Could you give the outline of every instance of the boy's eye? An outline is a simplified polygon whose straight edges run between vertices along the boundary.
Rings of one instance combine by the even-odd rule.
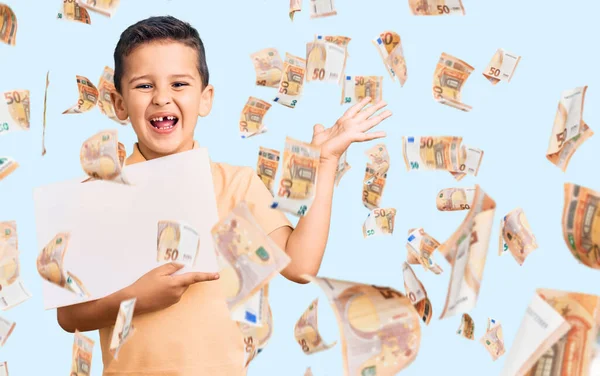
[[[149,84],[139,84],[141,85],[137,85],[136,88],[143,89],[150,89],[151,87],[151,85]]]
[[[188,86],[188,84],[183,82],[177,82],[172,85],[176,88],[177,88],[185,86]]]

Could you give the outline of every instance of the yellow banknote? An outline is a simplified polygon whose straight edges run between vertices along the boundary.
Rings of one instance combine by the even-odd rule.
[[[584,107],[584,103],[587,86],[585,86],[562,92],[554,121],[552,133],[546,155],[547,159],[558,167],[564,172],[566,170],[571,158],[577,149],[588,139],[594,134],[582,118]]]
[[[441,267],[436,263],[432,257],[433,252],[440,246],[439,242],[428,234],[421,228],[414,229],[409,229],[406,247],[407,251],[407,262],[410,264],[421,264],[426,271],[430,270],[435,274],[441,274],[443,271]]]
[[[461,335],[461,336],[470,340],[474,340],[474,333],[475,327],[474,322],[470,315],[464,312],[461,319],[461,323],[458,330],[457,329],[457,334]]]
[[[132,321],[136,302],[136,298],[121,301],[118,314],[112,333],[109,350],[113,356],[113,358],[118,360],[118,355],[120,350],[125,343],[134,333],[135,329],[132,325]]]
[[[315,299],[304,312],[297,322],[294,329],[294,334],[296,341],[301,346],[302,350],[305,354],[310,354],[326,350],[334,346],[338,342],[334,342],[330,344],[326,344],[323,340],[319,332],[318,327],[317,313],[318,311],[318,299]]]
[[[466,112],[470,111],[472,107],[463,103],[461,97],[461,91],[467,79],[475,68],[463,61],[443,52],[437,64],[434,74],[432,89],[434,99],[440,103],[453,107]]]
[[[509,83],[520,61],[521,57],[512,53],[508,52],[501,48],[497,50],[497,51],[490,62],[488,66],[482,74],[494,85],[503,80]]]
[[[595,191],[582,186],[570,183],[565,183],[564,188],[565,194],[562,221],[563,236],[569,249],[577,260],[587,266],[594,269],[600,269],[600,192]]]
[[[363,225],[363,235],[365,238],[373,236],[386,235],[392,235],[394,230],[394,225],[396,213],[396,209],[392,208],[378,208],[372,210],[368,215]]]
[[[594,359],[598,357],[598,341],[600,317],[600,297],[596,295],[547,289],[537,289],[535,294],[525,313],[504,365],[501,376],[517,375],[530,376],[545,375],[552,369],[551,376],[594,376],[598,374],[591,371]]]
[[[79,278],[64,269],[64,258],[67,251],[70,237],[70,233],[58,233],[41,251],[37,258],[37,269],[40,276],[51,283],[68,290],[76,294],[81,297],[89,297],[90,295],[85,287]]]
[[[271,208],[281,210],[302,217],[307,213],[311,206],[315,196],[316,190],[318,169],[320,162],[320,148],[313,145],[309,144],[287,137],[283,155],[282,174],[277,194],[274,198]]]
[[[260,86],[273,87],[278,88],[281,80],[283,69],[283,62],[276,48],[266,48],[250,55],[253,62],[256,75],[256,85]]]
[[[12,333],[16,325],[16,323],[5,318],[1,317],[0,318],[0,347],[4,346],[5,343]]]
[[[432,318],[432,306],[430,301],[427,296],[427,293],[423,285],[407,262],[404,262],[402,268],[403,272],[404,284],[406,295],[414,306],[419,315],[427,326]]]
[[[90,80],[83,76],[76,75],[79,96],[79,100],[75,105],[68,109],[63,112],[63,114],[71,114],[87,112],[88,111],[95,107],[98,100],[99,93],[97,88],[93,84]]]
[[[409,0],[409,6],[413,15],[424,16],[447,15],[464,15],[465,11],[461,0]]]
[[[42,155],[43,157],[46,153],[45,142],[46,122],[47,99],[47,98],[49,82],[49,72],[48,70],[46,77],[46,81],[44,98],[43,117],[43,125],[42,146]]]
[[[385,66],[393,81],[398,80],[402,87],[405,83],[407,78],[407,72],[406,63],[402,47],[400,35],[393,31],[385,31],[372,41],[372,42],[378,50]]]
[[[158,222],[157,243],[157,262],[174,262],[189,266],[193,266],[200,248],[200,237],[198,233],[194,228],[182,221],[164,220]]]
[[[378,176],[382,175],[387,174],[390,166],[390,158],[389,153],[385,144],[381,143],[375,145],[366,151],[365,154],[370,160],[371,164],[375,170],[375,175]]]
[[[373,210],[379,207],[382,195],[386,184],[387,174],[377,175],[376,172],[377,171],[374,165],[367,163],[367,166],[365,170],[365,176],[363,180],[363,195],[362,199],[364,206],[368,208],[369,210]]]
[[[13,172],[19,167],[19,163],[10,157],[0,157],[0,181],[7,177],[9,175]]]
[[[83,144],[80,151],[80,159],[83,170],[93,179],[105,180],[125,184],[129,184],[123,173],[124,162],[126,157],[126,153],[124,145],[118,141],[118,132],[115,130],[106,130],[100,132],[86,140]]]
[[[91,19],[87,10],[79,5],[79,3],[75,0],[61,0],[62,4],[57,16],[58,19],[64,19],[68,20],[75,21],[87,24],[91,24]]]
[[[268,190],[273,194],[273,187],[279,164],[280,156],[280,152],[276,150],[267,148],[260,146],[259,150],[259,154],[256,171],[259,177],[263,182]]]
[[[119,5],[120,0],[76,0],[80,5],[88,9],[108,17],[112,17],[116,11]]]
[[[0,135],[6,134],[12,132],[22,130],[29,130],[30,126],[30,101],[29,90],[14,90],[3,93],[4,99],[0,99]]]
[[[114,70],[106,65],[100,77],[98,85],[98,89],[99,95],[97,103],[100,109],[100,111],[112,120],[122,125],[127,125],[129,122],[126,120],[121,120],[117,117],[111,98],[111,93],[115,93],[116,89],[114,83]]]
[[[439,191],[436,200],[436,206],[438,210],[443,211],[450,211],[467,210],[469,209],[474,197],[475,189],[471,188],[446,188]]]
[[[350,164],[347,161],[347,151],[345,151],[339,159],[335,177],[335,185],[338,186],[340,181],[344,174],[348,172],[351,168]]]
[[[24,285],[20,277],[20,271],[19,252],[17,248],[12,245],[16,242],[11,238],[7,241],[0,241],[0,309],[7,310],[31,298],[31,295]]]
[[[359,102],[366,97],[370,97],[371,99],[370,103],[374,104],[382,99],[382,88],[383,76],[346,76],[342,86],[342,93],[341,104],[354,104]]]
[[[503,334],[502,327],[500,323],[494,319],[488,319],[488,324],[486,332],[482,338],[480,339],[480,343],[483,344],[486,349],[489,353],[494,361],[496,360],[505,353],[504,339]]]
[[[250,96],[241,113],[239,126],[241,138],[248,138],[260,134],[265,133],[267,129],[263,122],[265,116],[267,112],[271,107],[269,103],[260,99]]]
[[[444,318],[469,311],[476,305],[482,279],[496,204],[480,187],[475,185],[476,191],[472,206],[458,229],[452,234],[448,240],[437,248],[452,266],[451,278],[445,304],[440,318]]]
[[[262,325],[250,325],[243,322],[237,322],[239,328],[243,335],[244,347],[244,364],[246,369],[250,363],[260,352],[264,350],[272,335],[273,329],[273,321],[272,314],[268,300],[269,285],[267,284],[262,288],[264,299],[263,304],[261,307]]]
[[[411,364],[418,354],[421,337],[421,331],[418,314],[408,298],[392,288],[303,275],[302,277],[318,285],[328,298],[336,316],[341,337],[344,372],[345,376],[366,375],[394,375]]]
[[[534,250],[538,248],[538,244],[525,215],[521,208],[517,208],[502,218],[500,226],[499,255],[501,255],[509,251],[521,266],[529,254]]]
[[[17,19],[15,14],[9,6],[4,4],[0,4],[0,41],[9,45],[15,45],[16,43],[17,25],[18,27]]]
[[[292,21],[294,21],[293,20],[295,13],[302,10],[302,0],[290,0],[289,11],[289,16]]]
[[[73,349],[72,355],[71,370],[70,376],[87,376],[91,375],[91,370],[94,341],[87,337],[77,330],[75,331]]]
[[[213,227],[212,234],[217,252],[219,263],[221,267],[220,278],[225,289],[226,299],[229,308],[232,312],[249,299],[262,288],[285,267],[289,264],[290,259],[262,229],[255,220],[245,202],[240,202],[231,213]]]
[[[328,42],[326,37],[322,35],[316,35],[314,41],[306,44],[306,51],[307,72],[306,81],[320,81],[340,83],[344,77],[347,55],[347,43],[343,46],[333,42]]]
[[[306,60],[287,53],[284,61],[282,78],[279,84],[279,89],[274,101],[290,108],[295,108],[296,105],[302,94],[305,76],[306,76]]]

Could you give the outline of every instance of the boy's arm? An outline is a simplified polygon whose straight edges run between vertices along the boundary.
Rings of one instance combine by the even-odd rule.
[[[97,330],[115,324],[121,302],[136,297],[134,316],[159,310],[177,303],[183,294],[191,284],[218,279],[219,274],[209,273],[190,272],[175,276],[171,275],[183,267],[182,264],[168,263],[151,270],[131,285],[106,297],[92,301],[65,307],[57,308],[57,319],[61,327],[68,332]]]
[[[300,219],[294,230],[286,226],[273,231],[269,235],[290,257],[292,261],[281,273],[285,278],[298,283],[307,283],[308,281],[302,278],[302,274],[316,275],[320,267],[327,242],[329,233],[332,203],[336,171],[339,159],[352,142],[363,142],[385,137],[385,132],[379,132],[365,133],[391,115],[390,111],[384,111],[373,117],[374,113],[386,106],[385,102],[381,101],[367,108],[363,108],[371,101],[368,97],[347,110],[345,114],[330,128],[326,129],[320,124],[315,125],[314,130],[312,144],[321,147],[321,154],[317,180],[317,187],[314,200],[306,215]]]

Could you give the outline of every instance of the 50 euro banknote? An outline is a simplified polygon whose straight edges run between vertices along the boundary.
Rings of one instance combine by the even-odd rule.
[[[464,85],[471,73],[475,68],[463,61],[446,53],[442,53],[435,70],[433,80],[432,90],[434,99],[440,103],[447,105],[466,112],[470,111],[472,107],[462,102],[462,96],[461,91]]]
[[[423,16],[450,15],[464,15],[465,11],[461,0],[409,0],[409,6],[413,15]]]
[[[374,104],[382,99],[382,90],[383,76],[346,76],[342,84],[342,91],[341,104],[354,104],[359,102],[366,97],[370,97],[372,99],[369,103]]]
[[[564,188],[564,205],[562,219],[563,236],[566,243],[573,256],[581,263],[593,269],[600,269],[600,192],[572,183],[565,183]]]
[[[296,340],[306,355],[326,350],[336,345],[337,341],[330,344],[326,344],[319,333],[318,326],[318,299],[315,299],[304,312],[297,322],[294,328],[294,335]]]
[[[299,216],[305,216],[312,204],[316,193],[318,170],[320,162],[320,148],[310,144],[306,143],[287,137],[283,154],[282,167],[282,174],[277,194],[274,198],[271,207],[286,212]]]
[[[200,237],[197,231],[188,224],[182,221],[166,220],[158,221],[157,246],[157,262],[175,262],[189,266],[193,266],[200,248]]]
[[[131,299],[125,300],[120,303],[119,311],[117,317],[112,333],[109,350],[113,355],[114,359],[118,360],[118,355],[122,347],[125,343],[134,333],[135,329],[132,325],[133,316],[136,302],[136,297]]]
[[[4,92],[4,100],[0,100],[0,135],[8,134],[15,131],[26,130],[30,130],[30,97],[29,90],[13,90],[8,92]]]
[[[256,171],[259,177],[263,182],[268,190],[273,194],[273,187],[277,173],[278,168],[280,159],[280,154],[279,150],[271,149],[260,146],[258,156],[259,154]]]
[[[306,60],[290,54],[286,52],[283,68],[282,78],[281,79],[279,85],[278,93],[273,101],[294,109],[302,94],[304,82],[306,74]]]
[[[126,156],[125,146],[118,140],[118,132],[115,130],[106,130],[100,132],[89,138],[84,142],[80,150],[80,159],[82,168],[91,179],[105,180],[125,184],[129,184],[128,180],[125,178],[123,169]]]
[[[377,49],[390,76],[394,81],[398,80],[403,87],[407,78],[407,70],[400,35],[393,31],[385,31],[372,41]]]
[[[253,62],[256,75],[256,85],[277,88],[281,80],[283,69],[283,62],[276,48],[265,48],[250,55]]]
[[[4,4],[0,4],[0,41],[9,45],[15,46],[18,26],[17,18],[14,12],[8,5]]]
[[[314,40],[306,44],[306,52],[307,72],[306,81],[320,81],[340,83],[344,77],[347,55],[347,42],[351,39],[346,37],[326,37],[322,35],[316,35]],[[345,41],[345,43],[336,44],[334,38]]]
[[[407,137],[403,137],[403,151],[404,159],[407,170],[445,170],[450,172],[456,180],[460,180],[468,174],[477,176],[484,152],[480,149],[462,145],[462,137],[442,136],[411,136]]]
[[[392,235],[394,230],[394,225],[396,213],[396,209],[392,208],[378,208],[372,210],[368,215],[363,225],[363,235],[365,238],[373,236],[386,235]]]

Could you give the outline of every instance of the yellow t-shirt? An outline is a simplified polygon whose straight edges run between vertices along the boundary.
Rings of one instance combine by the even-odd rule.
[[[230,317],[221,280],[193,284],[184,294],[179,302],[165,309],[151,313],[135,316],[132,323],[135,328],[135,333],[126,343],[120,351],[118,360],[114,360],[109,351],[110,337],[114,326],[100,329],[100,338],[104,368],[104,375],[122,375],[133,376],[152,375],[175,376],[224,375],[230,376],[244,375],[244,350],[243,336],[236,323]],[[245,201],[259,224],[267,234],[283,226],[292,226],[282,212],[270,208],[272,196],[251,167],[240,167],[211,162],[212,177],[219,219],[223,219],[240,201]],[[135,144],[133,154],[127,158],[126,165],[146,161]]]

